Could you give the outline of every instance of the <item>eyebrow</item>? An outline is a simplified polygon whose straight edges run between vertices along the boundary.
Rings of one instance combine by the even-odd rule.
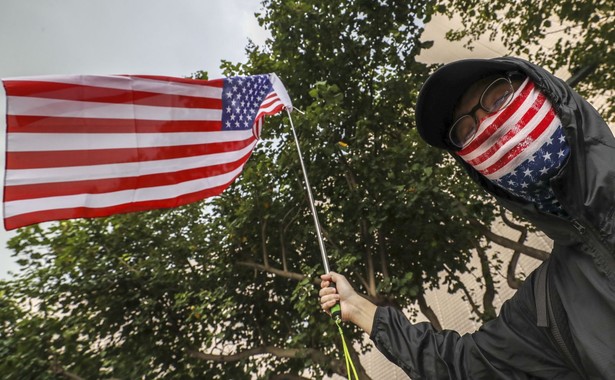
[[[453,109],[453,123],[458,116],[464,114],[467,110],[460,111],[459,108],[461,104],[462,100],[466,95],[470,91],[474,88],[476,88],[478,92],[478,97],[477,101],[480,101],[480,97],[486,88],[491,82],[500,77],[504,77],[507,75],[503,73],[496,74],[492,74],[485,77],[479,79],[468,87],[464,92],[459,98],[456,103]],[[476,104],[471,104],[469,110]]]

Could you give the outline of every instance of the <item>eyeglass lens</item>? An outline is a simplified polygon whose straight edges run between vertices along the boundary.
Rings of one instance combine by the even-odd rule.
[[[477,105],[473,109],[470,113],[465,114],[458,118],[450,129],[449,137],[451,142],[457,147],[462,148],[468,145],[472,140],[477,132],[479,121],[476,116],[476,111],[480,108],[490,114],[496,113],[506,107],[512,100],[514,93],[514,89],[510,81],[506,78],[501,77],[493,81],[483,92]]]

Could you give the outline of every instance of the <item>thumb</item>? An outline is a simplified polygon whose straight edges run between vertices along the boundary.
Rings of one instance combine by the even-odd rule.
[[[339,280],[340,275],[337,273],[333,271],[332,270],[329,274],[330,280],[331,281],[335,283]]]

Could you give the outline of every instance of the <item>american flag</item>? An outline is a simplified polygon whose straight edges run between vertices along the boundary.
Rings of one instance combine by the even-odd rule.
[[[281,82],[275,74],[268,74],[206,81],[158,76],[58,76],[3,79],[7,100],[6,167],[4,189],[4,225],[7,230],[40,222],[73,218],[106,216],[121,213],[179,206],[220,194],[241,172],[259,137],[263,117],[293,106]]]
[[[548,180],[555,176],[569,155],[570,150],[563,133],[562,124],[549,101],[543,93],[537,89],[532,81],[527,78],[517,91],[513,100],[507,108],[489,117],[481,122],[475,138],[468,146],[458,152],[459,156],[490,180],[513,194],[536,204],[543,211],[558,214],[563,213]]]

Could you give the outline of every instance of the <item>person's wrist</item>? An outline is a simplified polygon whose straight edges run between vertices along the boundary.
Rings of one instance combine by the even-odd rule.
[[[359,327],[369,334],[371,333],[371,329],[377,306],[368,300],[357,293],[356,292],[353,296],[349,297],[348,302],[352,306],[352,310],[350,310],[349,317],[350,322],[351,322]]]

